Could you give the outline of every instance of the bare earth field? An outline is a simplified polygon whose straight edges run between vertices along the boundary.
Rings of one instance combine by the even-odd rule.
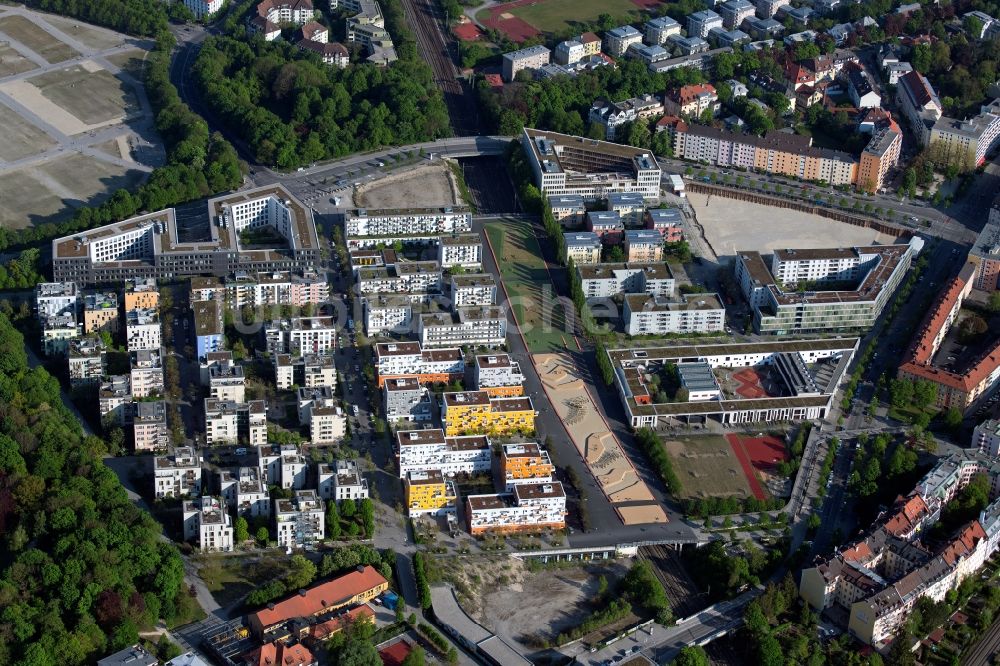
[[[0,30],[23,44],[50,63],[57,63],[74,58],[80,55],[76,50],[60,41],[53,38],[41,28],[23,16],[13,15],[0,18]]]
[[[440,161],[380,179],[372,184],[359,187],[353,196],[355,206],[374,209],[397,208],[445,207],[460,205],[461,201],[457,186],[453,181],[453,176],[445,163]]]
[[[724,437],[713,435],[672,438],[663,442],[682,487],[682,492],[677,495],[679,499],[736,496],[741,497],[749,497],[751,493],[747,479],[730,445]]]
[[[6,114],[4,121],[0,126],[0,159],[7,161],[12,161],[42,152],[54,146],[56,142],[40,129],[15,114]]]
[[[738,250],[754,250],[767,253],[780,248],[803,248],[848,247],[876,242],[886,244],[894,242],[894,238],[876,231],[789,209],[778,208],[721,197],[709,197],[705,194],[691,193],[688,198],[704,231],[706,239],[718,256],[734,256]]]
[[[120,122],[131,113],[137,110],[138,106],[134,91],[110,73],[91,63],[86,62],[81,65],[46,73],[32,78],[30,83],[38,88],[44,97],[73,115],[85,124],[91,126],[99,126],[112,121]],[[81,95],[81,91],[87,91],[86,95]]]
[[[74,19],[46,14],[44,20],[68,36],[88,47],[99,50],[109,49],[126,42],[123,35],[106,29],[84,23]]]
[[[11,47],[8,42],[0,42],[0,77],[4,77],[29,71],[36,68],[35,64]]]

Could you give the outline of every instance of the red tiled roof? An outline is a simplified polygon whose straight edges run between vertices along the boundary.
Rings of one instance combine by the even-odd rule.
[[[686,85],[671,93],[672,98],[682,105],[684,105],[694,100],[700,95],[708,93],[715,95],[717,90],[710,84],[704,83],[702,84]]]
[[[286,645],[280,642],[266,643],[258,649],[246,654],[244,658],[247,666],[311,666],[317,662],[314,656],[303,644]]]
[[[899,81],[899,85],[906,86],[918,107],[922,107],[932,101],[932,94],[925,82],[926,81],[916,70],[911,70],[902,76]]]
[[[274,605],[274,608],[265,608],[253,614],[260,626],[265,629],[297,617],[309,617],[331,607],[342,605],[352,598],[362,593],[388,583],[372,566],[365,566],[361,571],[356,570],[331,581],[321,584]]]
[[[586,44],[594,42],[599,42],[602,40],[595,33],[591,32],[583,32],[579,39],[580,43]]]
[[[487,83],[492,87],[503,87],[502,75],[493,73],[495,74],[486,74],[484,77]]]
[[[406,641],[401,639],[379,651],[379,655],[382,660],[384,666],[401,666],[403,662],[409,655],[412,651],[412,647]]]
[[[326,640],[340,631],[349,624],[360,621],[374,621],[374,612],[368,605],[363,605],[355,608],[346,613],[310,627],[310,636],[316,640]]]
[[[917,522],[929,513],[929,509],[919,494],[913,494],[906,500],[895,514],[885,523],[884,527],[887,532],[896,536],[901,536],[910,532]]]
[[[950,566],[954,567],[962,557],[972,552],[975,548],[978,541],[986,538],[985,532],[978,521],[974,521],[966,526],[956,538],[945,547],[941,554],[942,559]]]
[[[679,117],[671,115],[666,115],[656,122],[656,128],[671,128],[677,131],[686,132],[688,128],[687,124]]]

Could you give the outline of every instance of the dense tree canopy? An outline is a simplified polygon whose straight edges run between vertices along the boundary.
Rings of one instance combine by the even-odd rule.
[[[42,368],[29,369],[22,335],[14,329],[6,315],[0,314],[0,344],[6,351],[0,358],[0,527],[4,555],[0,579],[0,663],[32,665],[93,663],[98,656],[136,641],[138,630],[152,627],[159,618],[173,619],[191,599],[182,593],[183,566],[175,547],[160,539],[160,526],[130,501],[116,475],[100,461],[105,447],[99,438],[84,435],[78,423],[61,402],[59,383]]]
[[[45,11],[68,16],[126,33],[144,36],[156,36],[167,29],[167,4],[158,0],[25,0],[24,4]]]

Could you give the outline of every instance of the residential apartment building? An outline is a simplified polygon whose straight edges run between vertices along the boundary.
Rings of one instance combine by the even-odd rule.
[[[711,293],[684,294],[679,302],[644,294],[628,294],[624,296],[622,319],[625,325],[625,331],[629,336],[646,335],[663,335],[677,333],[703,333],[722,332],[725,328],[725,309],[719,296]]]
[[[268,486],[274,485],[286,489],[298,490],[304,488],[307,482],[308,466],[305,457],[300,454],[296,446],[292,444],[283,445],[258,445],[257,450],[258,464],[263,482]]]
[[[40,283],[35,286],[35,310],[38,317],[42,318],[64,314],[70,312],[76,313],[79,300],[77,285],[73,282],[56,282],[52,283]]]
[[[568,195],[550,195],[547,198],[551,212],[556,221],[560,223],[563,227],[574,228],[578,227],[584,223],[586,212],[586,208],[582,197],[578,195],[566,194]]]
[[[664,243],[680,242],[684,239],[683,226],[683,216],[680,210],[675,208],[648,209],[644,215],[645,228],[660,233]]]
[[[648,263],[659,262],[663,260],[663,237],[658,231],[640,229],[635,230],[631,229],[625,231],[623,248],[625,253],[626,261],[630,263]]]
[[[202,19],[213,15],[219,11],[223,5],[223,0],[184,0],[183,4],[190,11],[196,19]]]
[[[102,378],[98,392],[99,411],[105,428],[116,425],[123,426],[131,422],[132,416],[132,405],[133,401],[131,393],[129,375],[113,375]]]
[[[370,294],[361,299],[366,334],[370,337],[388,333],[407,333],[412,331],[413,315],[413,302],[409,296],[394,294]]]
[[[937,94],[925,76],[918,72],[912,71],[900,77],[897,86],[897,102],[903,114],[907,118],[921,145],[926,145],[930,144],[931,130],[934,125],[943,115],[943,108]]]
[[[860,158],[857,183],[859,188],[871,193],[879,191],[883,186],[889,171],[897,166],[902,148],[902,133],[896,123],[891,120],[889,124],[875,131],[872,138],[863,150]]]
[[[76,312],[71,309],[62,314],[52,315],[41,318],[40,322],[42,331],[42,347],[45,355],[51,357],[63,357],[67,356],[71,341],[82,336],[82,329],[78,321]]]
[[[851,66],[847,70],[848,93],[856,108],[861,109],[881,107],[881,98],[874,86],[869,74],[859,66]]]
[[[790,0],[755,0],[757,15],[763,18],[768,18],[772,17],[783,7],[790,5]]]
[[[136,310],[159,309],[159,292],[155,278],[148,277],[128,280],[125,283],[123,306],[124,311]],[[102,255],[109,248],[98,248]]]
[[[189,541],[195,541],[202,552],[232,552],[234,544],[232,519],[220,497],[204,496],[183,503],[183,516],[184,540]]]
[[[294,548],[310,545],[325,540],[325,507],[315,490],[296,490],[292,499],[274,499],[274,512],[276,528],[276,536],[279,547]]]
[[[133,398],[143,398],[164,394],[164,386],[163,349],[145,350],[130,352],[130,385]]]
[[[479,234],[468,233],[440,237],[438,244],[438,263],[442,268],[447,269],[456,266],[460,266],[464,268],[474,268],[482,266],[483,249],[482,240]]]
[[[718,95],[713,85],[706,83],[683,86],[667,93],[664,102],[664,108],[666,113],[678,116],[693,117],[700,117],[705,111],[710,111],[713,116],[717,114],[719,107]]]
[[[338,460],[331,464],[321,463],[317,465],[318,486],[320,497],[325,500],[333,500],[338,502],[348,499],[358,501],[369,497],[369,490],[367,480],[362,477],[357,461],[351,460]]]
[[[564,232],[565,260],[572,260],[576,265],[595,264],[600,263],[602,244],[600,237],[594,232],[587,231],[583,232]]]
[[[658,201],[661,175],[661,171],[652,153],[647,150],[567,135],[525,128],[521,138],[523,147],[534,174],[536,187],[546,196],[577,194],[585,201],[605,200],[611,192],[638,192],[651,201]]]
[[[424,386],[414,377],[394,377],[383,382],[383,402],[386,421],[393,423],[397,421],[418,422],[430,421],[432,417],[432,408],[433,402],[428,389]]]
[[[311,304],[317,305],[328,302],[330,297],[329,282],[314,271],[293,272],[288,271],[246,273],[238,271],[233,277],[227,277],[224,283],[218,287],[222,292],[229,308],[237,309],[247,306],[284,305],[302,307]],[[192,298],[192,300],[214,300],[210,298]],[[196,283],[192,280],[192,290]]]
[[[976,265],[974,284],[975,288],[989,292],[997,290],[1000,286],[1000,198],[996,198],[991,206],[986,223],[969,252],[968,260]]]
[[[652,19],[646,22],[645,27],[645,43],[652,45],[664,45],[671,36],[680,35],[681,31],[681,27],[679,23],[671,17],[665,16]]]
[[[193,447],[177,447],[172,454],[155,456],[153,460],[154,472],[154,497],[160,499],[168,497],[199,496],[202,490],[202,459]]]
[[[113,292],[85,294],[83,298],[83,332],[87,335],[104,331],[116,335],[119,330],[119,306],[117,294]]]
[[[243,466],[234,471],[221,469],[218,473],[220,494],[230,508],[239,516],[245,517],[249,520],[253,518],[270,518],[271,512],[271,501],[268,488],[263,482],[259,468]]]
[[[638,120],[662,116],[664,109],[662,98],[652,95],[646,95],[641,97],[628,99],[620,102],[614,102],[602,99],[595,102],[590,109],[588,119],[591,125],[601,126],[604,130],[605,138],[609,141],[615,141],[624,127]]]
[[[534,70],[550,63],[551,53],[549,49],[541,45],[537,45],[503,54],[502,59],[502,72],[503,80],[507,82],[513,81],[518,73],[523,70]]]
[[[640,264],[615,263],[577,266],[583,292],[587,299],[600,298],[609,298],[621,294],[638,294],[642,293],[671,299],[676,291],[676,282],[668,266],[662,263]]]
[[[603,244],[612,245],[618,244],[621,241],[624,230],[624,223],[622,222],[620,214],[616,211],[588,211],[586,226],[587,230],[597,235],[601,240]]]
[[[336,349],[337,329],[333,317],[321,316],[317,317],[295,317],[290,319],[267,322],[263,331],[268,354],[285,354],[304,355],[315,354],[320,355],[332,353]]]
[[[641,43],[642,39],[642,34],[637,29],[630,25],[626,25],[611,29],[605,33],[603,44],[603,52],[614,58],[622,57],[628,50],[631,45]]]
[[[500,478],[507,492],[511,492],[515,486],[523,484],[531,484],[552,483],[555,468],[546,450],[538,444],[533,442],[503,444],[501,451],[499,470]]]
[[[565,529],[566,497],[561,482],[552,483],[514,486],[513,492],[493,495],[471,495],[466,498],[466,515],[469,532],[474,536],[489,534],[511,534]]]
[[[436,261],[406,261],[383,267],[361,267],[357,272],[358,293],[365,295],[381,293],[406,294],[422,296],[429,293],[440,293],[442,286],[442,274],[441,265]]]
[[[465,273],[450,276],[450,295],[452,308],[495,305],[497,288],[494,276],[490,273]]]
[[[719,6],[719,14],[722,18],[724,27],[728,30],[738,29],[745,19],[752,17],[755,13],[755,6],[748,0],[729,0]]]
[[[484,391],[492,397],[515,397],[524,395],[524,376],[517,361],[512,360],[508,354],[500,353],[496,354],[484,354],[476,355],[473,370],[473,385],[477,391]]]
[[[347,416],[336,400],[324,400],[313,404],[310,408],[310,419],[309,423],[310,437],[310,442],[315,445],[325,445],[339,442],[343,440],[347,433]]]
[[[644,198],[640,194],[634,193],[609,193],[607,200],[607,210],[618,214],[620,220],[626,226],[641,226],[646,206]]]
[[[245,402],[245,385],[246,379],[243,366],[233,364],[230,357],[227,361],[213,364],[209,367],[208,377],[209,396],[217,400],[240,403]]]
[[[552,61],[559,65],[569,65],[578,62],[584,58],[585,54],[585,48],[583,44],[576,40],[568,40],[559,43],[555,48],[552,55]]]
[[[974,428],[970,447],[978,449],[979,452],[992,458],[996,458],[1000,457],[1000,421],[994,419],[990,419],[981,423]]]
[[[391,237],[396,236],[402,237],[420,235],[438,235],[459,233],[471,231],[471,212],[458,208],[425,208],[421,209],[394,209],[378,210],[360,209],[348,211],[345,215],[345,238],[353,238],[371,236]]]
[[[264,18],[272,24],[289,24],[302,25],[314,19],[317,13],[311,0],[265,0],[256,6],[258,16]]]
[[[985,161],[987,155],[992,153],[1000,142],[1000,100],[994,99],[988,104],[981,107],[980,114],[968,120],[957,120],[945,117],[938,119],[931,128],[930,137],[930,146],[935,158],[949,164],[954,164],[964,170],[969,171],[982,165]]]
[[[470,475],[490,472],[492,467],[492,453],[490,439],[484,435],[474,435],[446,437],[442,429],[396,431],[396,451],[399,474],[400,478],[406,478],[412,472],[431,472],[436,471],[450,478],[458,474]]]
[[[576,40],[584,46],[584,57],[597,56],[601,54],[602,42],[601,38],[592,32],[583,32]]]
[[[408,471],[404,478],[404,495],[409,517],[414,517],[424,515],[431,515],[436,516],[456,513],[456,505],[457,495],[453,482],[445,479],[441,471],[436,469],[423,471]]]
[[[530,434],[534,432],[535,411],[530,397],[494,398],[485,391],[465,391],[463,392],[447,392],[442,395],[442,421],[446,436],[454,436],[465,434],[512,435],[517,433]]]
[[[470,306],[456,308],[454,313],[434,313],[421,315],[418,321],[418,336],[423,348],[440,347],[473,346],[498,347],[505,344],[507,321],[505,309],[500,306]]]
[[[401,342],[397,343],[378,343],[374,345],[374,363],[379,388],[388,380],[401,377],[414,378],[421,384],[445,384],[460,380],[464,376],[465,364],[461,350],[457,348],[431,349],[424,350],[418,342]]]
[[[157,350],[162,347],[161,326],[158,311],[153,309],[135,309],[126,311],[126,334],[127,350],[131,352],[142,350]]]
[[[101,382],[106,370],[106,348],[101,340],[90,338],[77,338],[69,341],[67,355],[69,380],[71,387],[90,385],[95,387]]]
[[[267,436],[266,423],[266,409],[264,400],[255,400],[243,403],[206,398],[204,402],[206,444],[210,445],[244,443],[254,446],[265,445]]]
[[[311,388],[327,386],[335,387],[337,383],[337,374],[333,356],[326,354],[309,354],[302,356],[293,356],[289,354],[276,354],[274,358],[275,375],[277,388],[284,390],[288,389],[295,385],[302,387]]]

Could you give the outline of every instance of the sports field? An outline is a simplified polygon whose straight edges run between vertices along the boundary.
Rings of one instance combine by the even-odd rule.
[[[487,238],[500,270],[500,276],[518,327],[523,335],[529,352],[540,353],[563,351],[568,348],[577,349],[572,332],[568,333],[563,308],[556,300],[549,273],[533,230],[529,223],[518,220],[503,221],[485,225]]]
[[[581,22],[589,22],[595,20],[602,14],[610,14],[618,18],[628,15],[632,18],[639,18],[642,8],[658,5],[659,1],[639,0],[515,0],[485,9],[476,15],[477,20],[487,26],[505,32],[513,41],[522,41],[539,33],[553,33],[580,26]]]
[[[678,495],[678,499],[698,499],[712,497],[749,497],[752,491],[747,476],[730,443],[725,437],[714,435],[697,435],[665,439],[664,444],[681,484],[682,492]]]

